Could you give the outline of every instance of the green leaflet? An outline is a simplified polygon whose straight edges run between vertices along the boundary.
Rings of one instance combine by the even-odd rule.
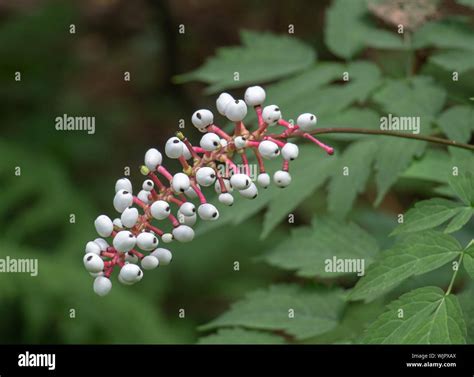
[[[367,330],[362,342],[373,344],[465,344],[467,331],[460,305],[456,296],[452,295],[445,296],[444,291],[437,287],[424,287],[408,292],[387,306],[387,311],[380,316]]]
[[[404,233],[409,233],[416,232],[433,228],[442,224],[456,215],[462,210],[462,207],[457,203],[444,199],[438,198],[434,198],[428,200],[417,202],[414,207],[409,210],[404,216],[404,220],[392,233],[392,235]]]
[[[448,18],[438,21],[429,22],[422,26],[418,31],[414,33],[413,44],[415,48],[422,48],[430,46],[441,48],[453,49],[457,48],[459,49],[474,50],[474,36],[471,28],[469,24],[460,18],[456,18]]]
[[[266,262],[274,266],[289,270],[296,270],[297,276],[308,277],[334,278],[338,276],[350,274],[355,276],[356,272],[326,272],[326,260],[332,260],[334,256],[339,259],[363,259],[366,267],[371,263],[378,250],[377,244],[373,237],[354,223],[344,223],[331,219],[324,219],[314,218],[311,227],[301,227],[292,231],[290,236],[262,258]]]
[[[452,106],[441,114],[438,119],[437,122],[443,131],[449,139],[461,142],[468,142],[471,134],[474,129],[474,111],[472,107],[468,106]],[[474,55],[472,59],[474,60]]]
[[[463,260],[464,267],[471,277],[473,280],[474,278],[474,241],[471,241],[471,245],[466,249]]]
[[[374,139],[369,139],[354,143],[345,150],[341,158],[339,158],[337,166],[332,176],[328,189],[328,210],[336,216],[340,218],[345,217],[350,210],[357,195],[363,191],[370,175],[372,163],[376,155],[378,148],[377,143]]]
[[[436,269],[444,265],[458,256],[462,251],[461,246],[456,239],[449,235],[434,231],[426,231],[419,233],[411,234],[396,244],[390,249],[381,253],[374,263],[370,266],[365,276],[359,280],[350,295],[350,300],[364,300],[369,301],[387,292],[395,287],[407,278],[425,273]]]
[[[235,326],[242,326],[247,328],[267,330],[279,330],[293,336],[297,339],[303,339],[318,335],[330,330],[338,324],[344,305],[343,293],[339,290],[331,290],[319,288],[304,289],[295,284],[287,285],[274,285],[266,290],[260,290],[250,293],[242,300],[232,304],[230,310],[208,324],[201,326],[199,330],[207,330],[220,327]]]
[[[453,51],[445,51],[437,53],[431,56],[429,60],[434,63],[449,71],[453,72],[457,72],[461,74],[470,70],[474,68],[474,51],[455,50]]]
[[[217,55],[209,59],[206,63],[195,71],[175,77],[175,82],[182,83],[194,80],[206,82],[209,86],[206,91],[210,93],[215,93],[222,89],[240,87],[250,84],[266,82],[290,75],[308,68],[316,60],[316,55],[313,49],[297,39],[283,35],[279,36],[268,33],[261,33],[250,31],[241,31],[242,46],[234,47],[223,47],[217,50]],[[240,80],[235,80],[234,75],[237,71]]]
[[[404,49],[405,47],[401,38],[396,34],[380,29],[378,29],[367,21],[369,14],[367,8],[367,2],[364,0],[353,0],[349,1],[341,0],[334,0],[326,13],[325,42],[331,52],[338,56],[346,59],[350,59],[367,46],[371,46],[376,48],[399,49]]]
[[[216,333],[200,338],[198,343],[201,344],[280,344],[285,343],[284,339],[280,336],[267,332],[251,330],[240,328],[232,328],[230,329],[219,329]]]
[[[474,207],[474,176],[471,172],[466,172],[468,173],[456,176],[452,176],[449,181],[450,187],[463,202],[468,206]]]

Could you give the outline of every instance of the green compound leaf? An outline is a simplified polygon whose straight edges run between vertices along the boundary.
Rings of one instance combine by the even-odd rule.
[[[331,52],[342,58],[349,59],[368,46],[377,48],[400,49],[405,48],[402,39],[394,33],[379,29],[373,26],[367,19],[369,15],[366,0],[334,0],[328,10],[326,15],[325,36],[325,42]]]
[[[416,203],[414,208],[412,208],[405,214],[403,223],[398,226],[392,233],[392,235],[406,233],[416,232],[433,228],[442,224],[459,213],[462,209],[459,204],[445,199],[435,198]]]
[[[449,235],[434,231],[428,231],[409,235],[390,249],[381,253],[374,263],[370,266],[365,276],[359,280],[350,295],[350,300],[364,300],[369,301],[389,291],[411,276],[420,275],[439,268],[460,255],[462,250],[461,246],[456,239]]]
[[[474,175],[468,171],[466,174],[456,176],[452,176],[449,181],[449,184],[451,188],[456,194],[465,204],[469,206],[474,207]]]
[[[207,93],[214,93],[224,89],[240,87],[250,84],[266,82],[287,76],[306,69],[316,60],[314,49],[295,38],[287,36],[273,35],[269,33],[261,33],[249,31],[241,31],[241,38],[242,46],[234,47],[223,47],[217,50],[217,54],[206,62],[203,66],[192,72],[175,77],[176,82],[182,83],[194,80],[205,82],[209,84]],[[234,76],[237,71],[240,80],[235,80]]]
[[[453,18],[429,22],[424,25],[414,34],[413,42],[414,48],[422,48],[431,46],[440,48],[453,49],[459,49],[474,50],[474,35],[471,27],[467,22],[463,22],[459,19]]]
[[[200,338],[198,342],[200,344],[281,344],[285,343],[284,339],[280,336],[266,332],[261,331],[249,330],[241,328],[234,328],[230,329],[219,329],[216,333]]]
[[[444,232],[447,233],[452,233],[461,229],[471,218],[474,214],[474,209],[470,207],[465,207],[460,209],[460,210],[452,219],[448,224]]]
[[[468,51],[460,50],[458,51],[446,51],[437,53],[431,56],[429,60],[434,63],[449,71],[454,72],[463,73],[470,70],[474,68],[474,51]]]
[[[439,117],[437,122],[443,131],[449,139],[461,142],[468,142],[471,134],[474,129],[474,109],[469,106],[453,106],[443,112]],[[473,60],[474,62],[474,55]]]
[[[465,251],[464,257],[463,259],[463,263],[466,270],[468,272],[472,279],[474,279],[474,244],[472,240],[471,243]]]
[[[293,336],[298,340],[307,338],[327,332],[337,326],[345,304],[343,293],[339,290],[331,290],[320,288],[304,289],[296,284],[287,285],[275,285],[265,290],[260,290],[250,293],[242,300],[232,305],[230,310],[208,324],[201,326],[199,330],[207,330],[220,327],[239,326],[255,329],[270,330],[279,330]]]
[[[378,251],[378,247],[374,238],[354,223],[345,223],[331,219],[315,219],[310,227],[300,227],[292,231],[290,236],[281,243],[271,252],[265,255],[262,259],[271,265],[288,270],[296,270],[297,276],[308,277],[314,277],[331,278],[356,272],[347,271],[343,272],[331,271],[326,271],[327,261],[333,261],[334,256],[340,260],[351,260],[356,259],[364,261],[364,268],[370,264]]]
[[[465,344],[467,333],[462,311],[456,296],[452,295],[445,296],[444,291],[437,287],[423,287],[405,294],[387,306],[387,311],[380,316],[367,330],[362,342],[367,344]]]
[[[341,158],[339,158],[337,167],[334,171],[328,189],[328,210],[337,217],[341,218],[345,217],[352,207],[356,196],[364,190],[371,171],[371,166],[378,149],[376,140],[365,140],[353,144],[346,149]]]

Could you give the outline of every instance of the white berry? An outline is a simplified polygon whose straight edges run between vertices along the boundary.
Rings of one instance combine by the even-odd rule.
[[[281,188],[287,187],[291,182],[291,176],[288,172],[280,170],[274,173],[273,179],[276,185]]]
[[[230,94],[226,93],[221,93],[217,99],[216,102],[216,106],[218,111],[221,115],[225,116],[225,110],[229,102],[234,100],[234,99]]]
[[[127,231],[119,231],[115,236],[113,240],[113,245],[116,250],[123,253],[127,252],[133,249],[136,243],[136,238],[131,232]]]
[[[196,223],[197,219],[197,215],[196,214],[190,215],[192,216],[187,216],[182,213],[181,210],[178,210],[177,215],[177,217],[180,223],[185,225],[192,226]]]
[[[152,148],[147,151],[145,155],[144,162],[147,168],[151,171],[155,171],[155,170],[162,162],[162,155],[157,149],[153,148]]]
[[[216,180],[216,173],[213,168],[207,167],[202,167],[197,170],[196,175],[196,179],[199,184],[205,187],[211,186]]]
[[[151,255],[155,256],[159,260],[159,264],[163,266],[166,265],[167,265],[171,262],[172,258],[172,253],[167,249],[161,248],[157,248],[156,250],[151,253]]]
[[[124,191],[132,192],[132,185],[130,180],[126,178],[121,178],[116,181],[115,188],[115,192],[117,192],[121,190],[126,190]]]
[[[278,106],[274,105],[270,105],[263,108],[262,113],[263,120],[268,124],[271,125],[275,123],[279,120],[281,119],[282,115],[280,110]]]
[[[135,264],[128,263],[123,266],[120,271],[119,275],[122,279],[124,282],[131,283],[135,283],[139,281],[143,278],[143,273],[140,268]]]
[[[173,235],[170,233],[164,233],[161,237],[163,243],[171,243],[173,239]]]
[[[290,161],[294,160],[298,157],[299,151],[299,149],[297,145],[292,143],[287,142],[283,147],[281,150],[282,156],[285,160]]]
[[[93,241],[88,241],[85,248],[85,253],[92,253],[100,256],[101,250],[100,246],[97,243]]]
[[[190,182],[189,178],[186,174],[182,173],[177,173],[173,176],[171,184],[172,188],[175,192],[182,193],[184,193],[189,187],[190,189]]]
[[[97,273],[103,270],[104,266],[104,262],[100,256],[94,253],[87,253],[84,257],[83,259],[84,265],[86,269],[88,272]]]
[[[161,200],[157,200],[151,205],[150,210],[153,217],[158,220],[162,220],[167,218],[170,214],[171,210],[168,202]]]
[[[250,177],[244,174],[238,173],[239,174],[235,174],[230,178],[230,182],[232,186],[232,187],[238,190],[243,190],[249,187],[251,183],[251,181]]]
[[[144,270],[151,270],[157,268],[159,264],[159,262],[158,258],[152,255],[148,255],[143,258],[141,262],[141,265]]]
[[[120,218],[115,218],[113,221],[113,223],[114,227],[123,228],[123,224]]]
[[[189,242],[193,240],[194,236],[194,230],[190,227],[186,225],[180,225],[176,227],[172,230],[173,238],[180,242]]]
[[[125,190],[122,189],[117,192],[114,197],[113,201],[113,205],[117,212],[121,213],[127,208],[131,206],[133,202],[133,196],[129,191]]]
[[[225,116],[230,120],[234,122],[238,122],[243,120],[247,114],[247,106],[244,101],[240,100],[235,100],[233,101],[229,101],[224,111],[225,111]]]
[[[246,144],[246,140],[245,138],[241,136],[236,136],[234,140],[234,144],[237,149],[244,148]]]
[[[270,175],[266,173],[260,173],[257,178],[257,184],[263,188],[268,188],[271,182]]]
[[[211,152],[221,147],[220,140],[219,136],[215,133],[209,132],[210,133],[206,133],[201,139],[200,142],[200,146],[205,150]]]
[[[173,138],[168,139],[165,145],[165,153],[169,158],[176,159],[183,155],[184,144],[176,137],[171,137]]]
[[[313,114],[309,113],[306,113],[299,115],[296,122],[300,129],[307,132],[313,130],[317,123],[317,117]]]
[[[109,237],[111,234],[113,230],[113,223],[111,219],[108,216],[104,215],[99,215],[94,222],[94,225],[97,232],[101,237]]]
[[[269,140],[265,140],[261,142],[260,143],[258,149],[258,150],[263,157],[267,159],[273,159],[279,156],[280,154],[280,150],[277,144]]]
[[[185,202],[180,206],[179,211],[185,216],[191,216],[195,215],[196,211],[195,205],[193,203],[189,202]]]
[[[108,294],[112,288],[112,284],[110,280],[106,277],[102,276],[98,276],[94,281],[93,285],[93,289],[96,294],[100,296],[104,296]]]
[[[213,123],[213,114],[210,110],[204,109],[200,109],[202,110],[197,110],[192,116],[191,120],[193,124],[196,128],[200,130],[204,128],[205,130],[205,128]]]
[[[150,195],[149,191],[143,190],[139,190],[141,191],[137,194],[137,198],[146,204],[149,204],[150,202],[149,195]]]
[[[157,247],[159,243],[158,239],[153,233],[144,231],[146,232],[144,232],[140,233],[136,238],[136,242],[138,247],[143,250],[147,251],[151,251]]]
[[[223,179],[223,182],[225,187],[227,191],[228,192],[232,192],[233,190],[229,179]],[[218,179],[215,183],[215,189],[216,193],[220,194],[222,192],[221,187],[219,180]]]
[[[154,187],[154,182],[150,179],[148,179],[144,181],[142,185],[142,189],[148,192],[150,192]]]
[[[101,251],[106,251],[109,246],[109,245],[106,240],[105,240],[101,238],[96,238],[93,242],[99,245]]]
[[[221,193],[218,198],[219,202],[225,205],[230,206],[233,204],[234,200],[233,196],[229,193]]]
[[[201,219],[206,220],[217,220],[219,217],[219,213],[216,207],[213,205],[209,203],[203,203],[205,204],[201,204],[198,208],[198,214]]]
[[[138,256],[131,251],[125,253],[125,261],[130,262],[128,263],[133,263],[137,264],[138,262]]]
[[[255,199],[258,195],[258,190],[256,185],[252,182],[250,186],[247,189],[241,190],[238,192],[244,197],[250,199]]]
[[[246,89],[245,93],[244,98],[247,105],[250,106],[257,106],[262,105],[265,100],[266,96],[265,90],[262,87],[258,86],[253,86]]]
[[[184,194],[191,199],[196,199],[198,197],[196,192],[193,187],[190,187],[184,191]],[[199,184],[198,186],[197,184],[198,188],[200,188]]]

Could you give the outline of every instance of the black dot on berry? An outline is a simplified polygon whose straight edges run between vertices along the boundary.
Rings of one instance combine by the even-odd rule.
[[[196,115],[196,116],[198,119],[202,119],[201,114],[198,112]]]
[[[87,259],[87,261],[90,261],[93,257],[94,256],[89,256]]]
[[[279,112],[280,110],[277,106],[274,110],[274,111]]]
[[[217,214],[216,212],[212,214],[213,219],[214,218],[218,215]]]
[[[236,105],[237,104],[240,102],[237,100],[234,101]]]
[[[314,116],[311,116],[310,119],[311,121],[314,120]]]
[[[213,142],[214,147],[215,146],[218,146],[218,142],[214,141],[216,142]]]
[[[277,154],[278,154],[279,150],[277,148],[274,153]]]
[[[147,184],[148,186],[152,186],[152,182],[148,181]]]
[[[251,198],[254,199],[256,198],[258,194],[256,194]]]
[[[125,195],[129,193],[128,191],[123,191],[124,196]]]
[[[165,209],[166,212],[170,211],[170,207],[168,205]]]
[[[156,244],[157,243],[157,239],[155,237],[153,240],[153,244]]]
[[[215,174],[211,174],[210,176],[213,180],[215,178]]]
[[[250,185],[249,184],[249,182],[247,179],[245,182],[246,186]]]
[[[141,272],[142,273],[140,269],[137,273],[137,276],[141,276]]]
[[[186,189],[182,188],[179,190],[184,193],[186,191],[184,190]]]
[[[178,142],[179,144],[179,140],[178,139],[174,139],[173,143],[177,144]]]
[[[129,238],[133,238],[134,237],[132,233],[131,235],[130,233]]]

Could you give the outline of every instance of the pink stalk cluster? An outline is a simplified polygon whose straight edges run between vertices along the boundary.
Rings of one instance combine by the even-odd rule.
[[[106,295],[112,287],[110,278],[115,268],[119,270],[118,279],[122,284],[131,285],[143,279],[143,271],[169,264],[172,258],[170,250],[158,246],[159,242],[168,243],[173,241],[190,242],[194,237],[193,226],[199,218],[206,221],[216,221],[219,217],[219,210],[209,202],[201,188],[213,186],[221,204],[232,206],[235,192],[248,199],[254,199],[258,194],[258,187],[267,188],[272,180],[265,168],[265,159],[274,159],[281,155],[283,160],[281,169],[273,173],[273,182],[282,189],[291,183],[290,162],[298,157],[298,145],[287,141],[292,137],[302,137],[310,140],[329,154],[333,154],[334,150],[308,133],[316,127],[317,119],[314,114],[307,113],[299,115],[295,125],[283,119],[279,107],[275,105],[263,106],[266,95],[264,89],[256,85],[247,89],[243,100],[237,100],[227,93],[221,93],[216,102],[217,111],[235,124],[231,135],[214,123],[214,115],[210,110],[202,109],[195,112],[191,119],[194,126],[203,134],[199,146],[195,146],[180,132],[166,142],[164,152],[167,157],[179,161],[183,171],[173,174],[164,167],[162,153],[153,147],[146,152],[141,172],[146,178],[139,192],[134,196],[131,181],[123,177],[116,182],[113,204],[120,217],[113,220],[104,214],[96,218],[95,227],[100,237],[87,243],[83,261],[87,270],[94,278],[94,291],[101,296]],[[257,130],[249,131],[243,122],[249,107],[254,107],[258,120]],[[258,175],[255,184],[251,178],[248,153],[252,153],[256,158],[258,165]],[[270,128],[283,127],[279,132],[269,133]],[[168,229],[153,223],[160,220]],[[110,238],[111,242],[104,239]]]

